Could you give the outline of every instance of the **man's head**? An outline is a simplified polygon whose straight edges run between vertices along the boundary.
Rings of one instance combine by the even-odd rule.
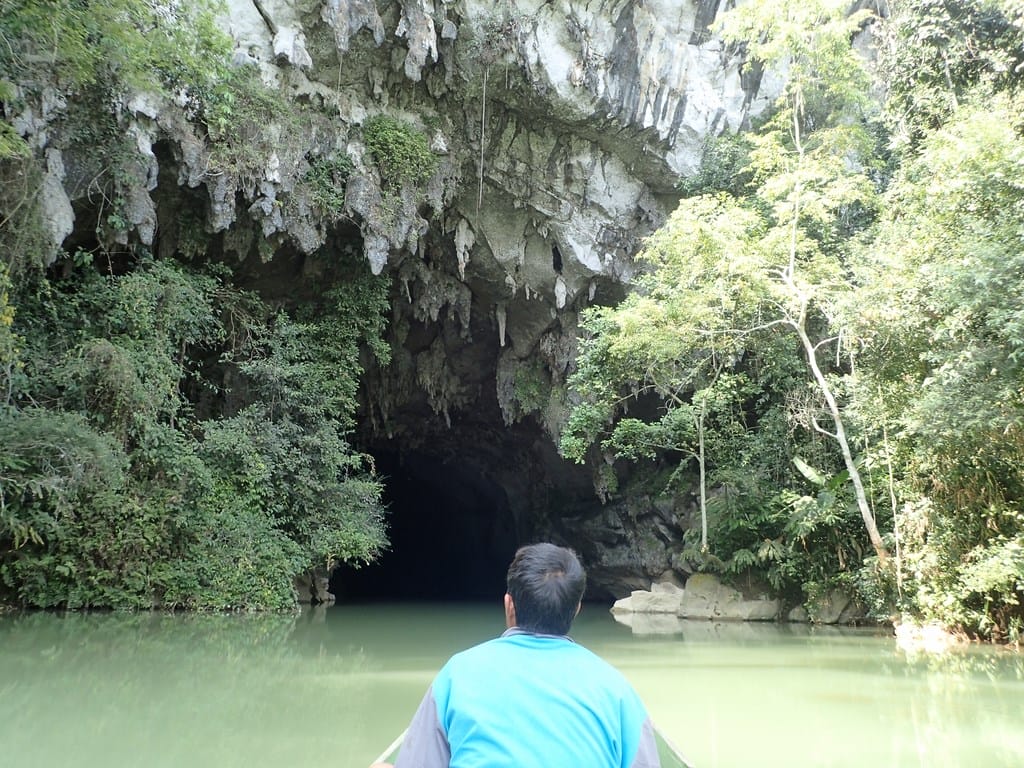
[[[573,551],[547,543],[523,546],[518,550],[508,570],[507,579],[507,592],[514,609],[514,623],[520,628],[535,633],[562,635],[567,634],[579,607],[585,587],[586,574]],[[509,612],[508,597],[505,611]]]

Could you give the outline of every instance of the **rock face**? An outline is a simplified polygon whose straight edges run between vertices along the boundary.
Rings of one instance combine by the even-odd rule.
[[[833,589],[808,601],[805,607],[808,618],[814,623],[823,624],[843,624],[850,623],[863,617],[865,613],[863,606],[852,600],[850,595],[839,589]]]
[[[723,585],[715,576],[708,574],[695,574],[688,579],[678,614],[681,618],[708,619],[727,618],[748,621],[770,621],[777,619],[780,609],[780,601],[762,596],[752,599],[745,598],[737,589]]]
[[[636,590],[628,597],[616,601],[612,609],[613,614],[665,614],[684,619],[704,619],[750,621],[772,621],[778,618],[781,606],[780,601],[763,596],[747,598],[740,591],[721,583],[713,574],[695,574],[688,579],[684,589],[669,583],[653,583],[650,590]]]
[[[142,243],[161,256],[186,253],[198,237],[214,257],[244,265],[254,289],[283,299],[317,284],[316,258],[344,251],[362,253],[374,272],[393,277],[392,365],[367,369],[358,439],[368,453],[428,455],[501,490],[501,541],[554,538],[582,552],[597,594],[620,596],[664,572],[687,521],[684,502],[609,494],[606,467],[569,467],[553,448],[567,414],[565,383],[575,356],[578,312],[590,303],[615,301],[635,271],[633,260],[643,238],[661,224],[677,202],[676,180],[697,168],[707,136],[740,128],[764,109],[779,87],[710,32],[721,0],[513,0],[504,4],[480,0],[229,0],[226,25],[235,42],[235,64],[258,71],[300,119],[236,119],[248,153],[227,157],[182,103],[138,95],[125,98],[117,118],[138,154],[116,192],[124,204],[121,229],[98,232],[106,241]],[[54,241],[69,249],[92,236],[89,157],[51,129],[75,109],[49,92],[12,121],[46,161],[44,196]],[[423,185],[387,182],[372,160],[362,129],[378,113],[397,117],[428,138],[438,169]],[[307,180],[339,157],[351,166],[337,209],[328,209]]]
[[[478,1],[406,0],[396,3],[295,0],[231,0],[231,30],[241,50],[260,65],[267,79],[290,82],[294,92],[335,109],[348,128],[358,127],[368,115],[388,111],[407,117],[432,133],[434,149],[446,159],[427,196],[434,217],[425,220],[417,206],[403,207],[397,220],[384,221],[376,209],[376,180],[359,173],[350,185],[345,211],[359,223],[365,253],[375,270],[400,270],[411,256],[430,268],[406,266],[401,279],[437,297],[411,314],[436,320],[439,310],[457,311],[465,331],[471,302],[487,315],[500,346],[517,362],[542,353],[554,379],[571,362],[572,348],[544,336],[552,330],[572,333],[574,311],[601,295],[606,301],[633,272],[632,258],[642,237],[661,224],[675,202],[676,179],[696,169],[706,137],[724,130],[737,130],[764,108],[773,91],[743,69],[744,60],[709,33],[719,2],[601,2],[522,0],[505,4]],[[262,229],[288,232],[306,251],[319,246],[324,239],[303,231],[298,216]],[[448,393],[441,387],[432,397],[444,411]],[[345,150],[366,160],[356,137]],[[268,172],[265,181],[283,186]]]
[[[644,614],[667,614],[675,616],[679,613],[681,605],[684,599],[685,590],[669,583],[653,583],[649,591],[645,590],[634,590],[630,596],[616,601],[611,610],[613,614],[639,613]]]
[[[314,605],[331,604],[335,602],[335,595],[328,590],[330,574],[323,568],[315,568],[295,579],[294,586],[297,602]]]
[[[653,582],[648,590],[634,589],[629,596],[616,601],[611,610],[616,619],[631,626],[636,633],[663,633],[680,629],[668,617],[679,619],[730,621],[774,621],[782,618],[782,601],[763,595],[746,596],[735,588],[725,585],[713,574],[693,574],[687,580],[683,589],[671,582]],[[840,590],[835,589],[809,601],[806,607],[800,606],[792,609],[784,616],[790,622],[832,625],[851,624],[864,617],[864,610]]]

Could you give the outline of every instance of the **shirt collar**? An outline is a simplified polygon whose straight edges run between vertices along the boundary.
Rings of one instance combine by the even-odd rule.
[[[567,635],[562,635],[542,633],[532,632],[521,628],[517,626],[513,626],[502,633],[501,638],[522,635],[544,638],[559,639],[566,640],[570,642],[575,642],[572,638]]]

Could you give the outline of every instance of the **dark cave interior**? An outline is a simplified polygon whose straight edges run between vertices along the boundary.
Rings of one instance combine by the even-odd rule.
[[[505,588],[505,571],[518,545],[530,536],[518,530],[506,493],[499,484],[466,465],[419,452],[401,454],[379,452],[375,457],[378,469],[385,478],[385,499],[389,509],[388,520],[391,548],[376,563],[356,569],[346,565],[333,572],[330,590],[343,602],[378,600],[500,600]]]

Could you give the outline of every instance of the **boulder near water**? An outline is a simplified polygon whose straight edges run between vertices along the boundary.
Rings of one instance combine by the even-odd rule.
[[[763,595],[746,597],[739,590],[723,584],[716,576],[709,574],[695,574],[689,578],[683,590],[669,582],[653,583],[650,590],[634,590],[630,596],[616,601],[611,610],[616,615],[635,613],[646,614],[672,614],[682,618],[751,621],[771,621],[778,618],[781,608],[780,600]]]

